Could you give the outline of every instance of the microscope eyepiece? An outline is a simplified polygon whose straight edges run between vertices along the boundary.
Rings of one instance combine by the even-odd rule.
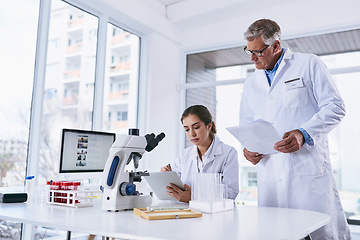
[[[149,152],[153,150],[158,144],[165,136],[165,135],[163,132],[161,133],[155,137],[155,134],[153,133],[145,135],[145,136],[147,143],[147,147],[146,145],[145,150]]]
[[[156,136],[156,138],[158,141],[159,143],[164,137],[165,139],[165,135],[163,132],[161,133],[160,134]]]
[[[140,136],[139,135],[139,129],[135,128],[131,129],[128,130],[128,135]]]

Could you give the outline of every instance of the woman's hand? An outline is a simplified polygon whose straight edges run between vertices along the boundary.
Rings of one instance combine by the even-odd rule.
[[[185,186],[184,184],[185,190],[181,190],[179,187],[174,184],[170,183],[170,186],[167,186],[166,189],[168,190],[167,194],[177,199],[178,201],[182,202],[186,202],[188,203],[191,199],[191,187],[185,184]]]
[[[161,172],[172,171],[172,169],[170,165],[170,164],[167,165],[161,168],[160,172],[161,170]]]

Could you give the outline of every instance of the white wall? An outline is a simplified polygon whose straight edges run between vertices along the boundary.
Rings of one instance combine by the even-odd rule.
[[[183,146],[180,142],[181,127],[179,118],[184,106],[183,99],[179,90],[185,74],[184,59],[184,53],[191,53],[244,45],[243,33],[252,22],[260,18],[271,18],[278,22],[282,29],[283,38],[303,36],[351,29],[360,27],[359,0],[289,0],[259,1],[255,5],[253,1],[230,1],[233,5],[227,7],[221,16],[215,12],[209,12],[208,22],[204,21],[198,22],[191,21],[187,22],[189,29],[174,25],[167,19],[164,10],[158,5],[152,8],[137,1],[120,2],[116,0],[70,0],[93,5],[95,9],[105,9],[111,19],[115,19],[119,26],[123,26],[134,33],[140,35],[148,51],[141,53],[147,55],[142,59],[140,99],[139,126],[141,135],[150,132],[158,133],[163,131],[167,136],[154,151],[147,153],[142,165],[150,171],[157,171],[162,166],[174,160]]]
[[[244,4],[240,4],[233,7],[229,13],[229,16],[233,16],[232,12],[238,12],[237,16],[226,18],[221,18],[220,21],[213,21],[209,24],[198,28],[194,28],[184,33],[183,49],[188,52],[196,52],[206,50],[212,50],[222,48],[226,48],[243,45],[247,42],[243,39],[243,34],[251,23],[260,18],[269,18],[277,21],[282,29],[283,38],[289,38],[307,35],[314,35],[318,34],[351,29],[360,27],[360,16],[359,12],[360,6],[360,1],[356,0],[313,0],[291,1],[281,1],[279,0],[274,2],[260,1],[259,4],[254,4],[248,1]]]
[[[161,8],[156,0],[145,0],[152,2],[154,5],[140,3],[139,0],[124,1],[114,0],[64,0],[66,1],[70,1],[79,5],[87,4],[93,11],[98,11],[107,15],[109,15],[109,20],[119,23],[119,26],[135,34],[142,36],[149,35],[153,33],[156,33],[174,42],[181,43],[183,34],[182,31],[172,25],[166,18],[165,7]]]
[[[178,45],[158,34],[154,33],[147,37],[146,45],[148,45],[148,52],[146,52],[146,70],[142,72],[142,81],[145,82],[140,90],[140,98],[143,92],[146,98],[142,100],[140,109],[139,122],[139,126],[144,128],[139,130],[141,135],[152,132],[156,134],[163,132],[167,135],[152,152],[147,153],[143,163],[144,168],[150,171],[159,171],[160,167],[173,162],[179,153],[179,142],[180,115],[181,111],[180,106],[180,95],[179,86],[181,78],[181,55]],[[145,116],[141,116],[141,112],[145,112]]]
[[[174,160],[183,146],[180,142],[181,126],[179,120],[180,115],[183,110],[182,97],[179,92],[180,86],[185,74],[182,64],[184,52],[196,52],[238,46],[245,43],[243,33],[252,22],[260,18],[270,18],[276,20],[282,28],[283,38],[303,36],[350,29],[360,27],[360,15],[358,11],[360,7],[360,0],[316,0],[286,1],[278,0],[263,6],[255,5],[250,1],[246,1],[247,4],[239,4],[239,8],[232,9],[237,15],[228,19],[224,18],[220,21],[209,21],[208,25],[197,26],[183,32],[179,29],[174,33],[169,28],[157,29],[155,33],[149,35],[149,46],[148,69],[146,79],[148,83],[146,97],[146,130],[157,133],[163,131],[167,136],[153,152],[147,154],[147,159],[144,163],[144,167],[150,171],[158,171],[160,167]],[[181,33],[181,38],[174,40],[174,36]]]
[[[152,152],[146,153],[140,163],[140,170],[159,171],[161,166],[173,162],[179,153],[180,149],[179,145],[180,122],[179,118],[181,113],[180,104],[180,88],[182,61],[183,56],[180,52],[180,44],[182,40],[183,33],[169,22],[165,17],[165,7],[160,4],[153,5],[147,4],[142,4],[137,0],[130,1],[106,0],[65,0],[79,6],[84,6],[92,11],[101,13],[99,15],[106,15],[110,21],[132,33],[141,37],[141,58],[140,73],[139,106],[139,117],[138,121],[139,125],[140,135],[144,135],[148,133],[153,133],[157,134],[164,132],[166,136]]]

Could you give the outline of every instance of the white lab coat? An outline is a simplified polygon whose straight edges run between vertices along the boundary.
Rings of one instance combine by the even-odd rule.
[[[348,228],[334,180],[329,154],[327,135],[341,120],[345,114],[344,104],[336,87],[325,65],[317,56],[310,54],[293,53],[289,50],[286,50],[270,88],[264,70],[257,70],[246,81],[243,92],[240,110],[240,125],[249,123],[255,120],[262,119],[271,123],[281,136],[288,131],[300,128],[305,129],[315,141],[313,146],[306,144],[297,152],[285,154],[280,152],[272,155],[267,155],[257,164],[258,180],[258,200],[259,206],[281,207],[311,210],[325,213],[331,216],[331,222],[311,235],[313,240],[320,239],[351,239],[350,232]],[[304,86],[288,89],[285,82],[300,77]]]
[[[238,179],[239,173],[238,158],[238,154],[236,149],[224,143],[223,143],[216,135],[212,144],[204,155],[203,158],[204,163],[203,172],[206,173],[222,173],[222,183],[227,186],[227,190],[228,198],[235,199],[239,192],[239,183]],[[172,166],[173,171],[177,172],[183,184],[187,184],[188,186],[192,186],[192,173],[198,173],[197,159],[199,158],[196,144],[183,150],[179,157],[177,158]]]

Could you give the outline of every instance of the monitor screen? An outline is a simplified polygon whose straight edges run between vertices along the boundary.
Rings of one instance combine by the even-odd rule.
[[[108,157],[109,150],[115,140],[116,134],[114,133],[91,131],[72,129],[63,129],[62,134],[61,148],[60,155],[60,162],[59,173],[79,173],[102,172]]]

